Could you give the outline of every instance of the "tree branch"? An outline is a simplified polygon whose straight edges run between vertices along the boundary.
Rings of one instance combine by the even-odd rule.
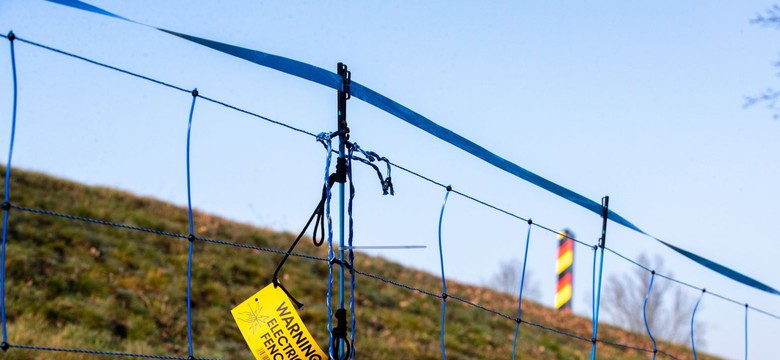
[[[750,24],[757,24],[762,26],[773,27],[780,29],[780,5],[776,4],[766,10],[764,14],[757,14],[756,17],[750,20]]]
[[[743,106],[745,108],[749,107],[754,106],[761,103],[766,104],[767,108],[775,111],[775,114],[772,116],[776,119],[780,118],[780,90],[774,90],[770,88],[766,90],[762,93],[757,96],[751,96],[745,97],[745,102]]]

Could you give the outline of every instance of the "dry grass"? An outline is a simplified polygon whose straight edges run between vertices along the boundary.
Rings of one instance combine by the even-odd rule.
[[[9,343],[187,357],[186,290],[187,240],[86,223],[12,210],[8,231],[7,289],[8,333]],[[195,356],[231,359],[252,358],[230,314],[231,308],[270,282],[271,275],[281,256],[270,253],[196,242],[192,297]],[[440,359],[439,330],[440,299],[364,277],[357,278],[357,353],[361,359]],[[34,173],[14,170],[12,180],[12,203],[19,205],[184,234],[188,232],[186,209],[110,189],[84,186]],[[515,322],[450,299],[447,307],[446,340],[448,359],[505,359],[510,356]],[[282,279],[305,305],[300,314],[321,346],[327,344],[325,295],[327,263],[292,257],[285,266]],[[233,223],[207,214],[195,213],[199,236],[285,251],[295,236]],[[589,356],[591,344],[523,324],[519,346],[520,358],[547,359],[583,359]],[[437,293],[440,280],[434,275],[412,270],[380,258],[357,255],[356,269]],[[524,302],[524,320],[590,337],[590,319],[559,313],[534,303]],[[454,295],[510,315],[516,311],[516,298],[483,288],[450,282],[448,287]],[[603,325],[600,338],[647,348],[651,346],[646,337]],[[0,357],[11,359],[83,359],[86,355],[32,351],[13,348]],[[650,354],[599,344],[599,357],[613,359],[650,359]],[[313,248],[309,242],[299,245],[300,252],[325,258],[325,248]],[[662,348],[682,359],[690,358],[689,350],[662,343]]]

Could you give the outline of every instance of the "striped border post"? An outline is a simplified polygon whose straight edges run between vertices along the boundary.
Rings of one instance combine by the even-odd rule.
[[[557,289],[555,296],[555,308],[560,311],[570,313],[572,305],[571,300],[573,292],[573,271],[574,247],[573,236],[568,229],[565,229],[558,234],[559,245],[558,250],[558,255],[556,263],[556,271],[558,276]]]

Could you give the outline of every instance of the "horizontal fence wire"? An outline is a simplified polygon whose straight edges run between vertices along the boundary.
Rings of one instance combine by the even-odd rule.
[[[31,208],[14,204],[8,204],[8,208],[41,215],[52,216],[74,221],[84,222],[142,232],[180,239],[188,239],[189,235],[175,233],[103,220],[66,214],[42,209]],[[130,71],[32,41],[18,37],[14,39],[32,46],[86,62],[93,65],[121,73],[165,87],[190,94],[191,90]],[[508,320],[589,343],[593,342],[593,339],[544,325],[519,319],[451,294],[446,295],[452,299]],[[66,352],[127,357],[167,359],[188,359],[182,357],[136,354],[129,353],[60,348],[13,344],[7,344],[9,348]],[[281,255],[286,255],[303,258],[315,261],[328,262],[325,258],[215,239],[194,237],[195,240],[206,243],[254,250]],[[290,130],[316,138],[314,133],[256,113],[204,95],[196,95],[202,99],[240,113],[251,116]],[[548,232],[558,235],[560,232],[535,222],[470,195],[453,189],[452,192],[481,205],[516,219],[527,222]],[[410,291],[417,292],[440,300],[443,296],[423,289],[355,269],[355,273],[376,280]],[[435,185],[447,189],[448,185],[393,162],[387,162],[393,167]],[[721,295],[707,291],[711,295],[721,299],[747,308],[780,321],[780,316]],[[599,339],[594,341],[610,346],[642,352],[653,353],[651,349]],[[611,249],[604,247],[607,251],[649,272],[649,268]],[[704,289],[663,274],[655,274],[668,280],[696,290]],[[590,248],[594,246],[573,238],[576,243]],[[671,358],[675,357],[659,348],[658,353]],[[0,35],[5,38],[10,40],[8,35]]]
[[[690,283],[674,278],[668,275],[663,274],[651,269],[647,266],[629,258],[610,248],[605,246],[605,250],[634,265],[641,268],[649,273],[654,271],[656,276],[660,277],[685,287],[699,291],[703,291],[704,287],[699,287]],[[717,293],[707,289],[706,292],[707,294],[741,307],[747,306],[750,309],[772,318],[780,320],[780,316],[753,306],[748,305],[747,303],[738,301],[734,299]]]
[[[137,231],[149,233],[170,237],[182,239],[188,239],[190,235],[162,231],[143,227],[129,225],[80,216],[76,216],[47,210],[26,207],[13,204],[9,204],[10,208],[32,213],[45,215],[78,221]],[[327,258],[313,256],[297,253],[290,253],[285,251],[262,247],[219,240],[195,236],[194,239],[198,241],[247,249],[254,250],[282,255],[286,255],[314,260],[328,262]]]
[[[14,344],[8,344],[8,348],[14,348],[26,350],[48,351],[53,352],[57,352],[74,353],[94,355],[103,355],[117,357],[143,358],[156,359],[194,360],[222,360],[217,358],[207,358],[183,357],[160,355],[139,354],[133,353],[116,352],[92,350],[51,347]]]
[[[532,219],[523,217],[512,212],[491,204],[487,202],[453,188],[452,187],[451,192],[459,195],[467,199],[506,215],[524,222],[532,221],[531,220]],[[446,189],[450,186],[441,182],[434,180],[429,177],[393,162],[389,162],[391,166],[423,180],[431,183],[444,189]],[[548,227],[535,222],[530,224],[546,231],[556,235],[560,235],[560,231],[554,230]],[[581,245],[591,248],[593,246],[573,237],[566,237]]]
[[[191,93],[192,89],[188,89],[127,70],[100,62],[78,55],[22,38],[15,36],[15,41],[19,41],[27,44],[59,54],[76,59],[107,69],[115,71],[140,79],[144,80],[172,89],[187,93]],[[202,95],[197,95],[202,99],[227,108],[286,128],[294,131],[300,133],[316,138],[316,135],[313,133],[270,118],[241,108],[220,100],[215,99]],[[2,36],[8,38],[7,34]]]

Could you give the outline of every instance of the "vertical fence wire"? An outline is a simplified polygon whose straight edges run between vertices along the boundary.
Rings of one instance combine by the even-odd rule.
[[[647,291],[643,306],[643,318],[645,326],[647,333],[651,340],[653,344],[653,359],[655,360],[658,351],[657,346],[656,340],[652,334],[648,321],[647,312],[647,308],[648,302],[651,292],[654,281],[655,275],[655,270],[651,270],[651,277]]]
[[[697,301],[693,310],[691,318],[690,333],[691,344],[694,360],[697,360],[698,358],[695,345],[694,327],[695,321],[695,316],[698,308],[705,293],[706,293],[706,289],[702,289],[702,291]]]
[[[2,242],[2,247],[0,257],[0,287],[0,307],[2,319],[2,330],[3,334],[2,351],[7,350],[8,342],[7,333],[6,310],[6,297],[5,290],[6,286],[5,282],[6,278],[6,250],[8,227],[8,222],[10,207],[10,182],[12,159],[13,149],[15,137],[18,91],[17,90],[17,78],[14,45],[14,35],[11,31],[8,36],[10,47],[13,87],[12,120],[8,154],[8,158],[6,166],[4,190],[3,217]]]
[[[192,312],[191,303],[193,251],[195,237],[191,195],[191,179],[190,158],[191,136],[192,122],[196,100],[198,96],[198,91],[196,89],[192,91],[192,99],[188,122],[186,156],[186,173],[187,187],[188,209],[189,237],[188,238],[189,242],[188,251],[187,276],[187,323],[188,345],[188,352],[190,357],[193,357]]]
[[[444,200],[442,204],[438,226],[438,240],[441,272],[442,290],[441,312],[440,323],[440,339],[442,358],[446,360],[445,339],[445,318],[447,299],[448,295],[447,294],[446,281],[442,245],[442,225],[444,213],[449,195],[452,190],[452,186],[447,186]]]
[[[526,274],[526,268],[530,239],[531,230],[533,222],[530,218],[527,222],[528,226],[525,247],[524,252],[523,263],[520,282],[519,286],[518,301],[516,325],[515,329],[514,336],[512,351],[512,359],[516,359],[516,354],[517,342],[519,333],[519,329],[522,319],[522,311],[521,307],[522,303],[522,298],[524,286],[524,282]]]
[[[744,327],[744,342],[745,346],[744,355],[745,360],[749,359],[748,358],[748,318],[749,306],[746,302],[745,306]]]

